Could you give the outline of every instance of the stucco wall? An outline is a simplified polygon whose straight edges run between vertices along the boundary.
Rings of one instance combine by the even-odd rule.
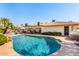
[[[53,26],[51,27],[43,27],[41,28],[42,32],[61,32],[63,36],[64,34],[64,26]],[[72,26],[69,26],[69,34],[73,31],[76,31],[79,27],[79,25],[75,25],[73,26],[73,30],[72,30]]]
[[[42,32],[61,32],[63,36],[64,34],[64,26],[53,26],[51,27],[43,27],[41,28]]]

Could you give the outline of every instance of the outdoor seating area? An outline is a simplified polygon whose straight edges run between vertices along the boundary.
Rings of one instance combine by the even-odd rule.
[[[24,28],[19,27],[21,28],[18,27],[14,32],[16,34],[41,34],[41,29],[37,28],[30,28],[22,27]]]

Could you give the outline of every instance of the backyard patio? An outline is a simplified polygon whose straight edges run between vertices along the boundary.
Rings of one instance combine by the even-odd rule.
[[[54,37],[61,40],[63,42],[60,42],[62,47],[60,48],[61,49],[56,52],[48,56],[79,56],[79,52],[78,49],[79,51],[79,46],[76,46],[73,41],[71,41],[65,40],[65,37],[55,36]],[[19,54],[18,53],[14,51],[12,44],[12,41],[9,42],[4,44],[5,45],[0,46],[0,56],[19,56]]]

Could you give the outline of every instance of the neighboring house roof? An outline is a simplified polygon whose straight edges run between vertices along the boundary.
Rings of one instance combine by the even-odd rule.
[[[55,26],[62,25],[64,26],[69,25],[67,26],[72,25],[79,25],[79,22],[50,22],[52,23],[42,24],[39,25],[51,25]]]
[[[43,23],[38,26],[36,25],[26,26],[29,27],[47,27],[50,26],[48,27],[53,26],[69,26],[73,25],[71,26],[75,25],[79,25],[79,22],[53,22],[49,23]]]

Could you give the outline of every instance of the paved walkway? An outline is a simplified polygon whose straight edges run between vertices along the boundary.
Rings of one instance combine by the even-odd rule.
[[[57,56],[79,56],[79,46],[75,45],[74,42],[75,41],[70,41],[65,39],[65,37],[56,37],[56,38],[61,40],[62,42],[61,43],[61,47],[59,51],[53,54],[50,55]]]
[[[62,46],[60,50],[57,52],[51,55],[56,56],[79,56],[79,46],[77,46],[73,43],[69,43],[64,42],[60,44],[62,45],[60,46]]]
[[[3,44],[5,45],[0,46],[0,56],[16,56],[20,55],[13,50],[12,42],[8,42],[8,43]]]

